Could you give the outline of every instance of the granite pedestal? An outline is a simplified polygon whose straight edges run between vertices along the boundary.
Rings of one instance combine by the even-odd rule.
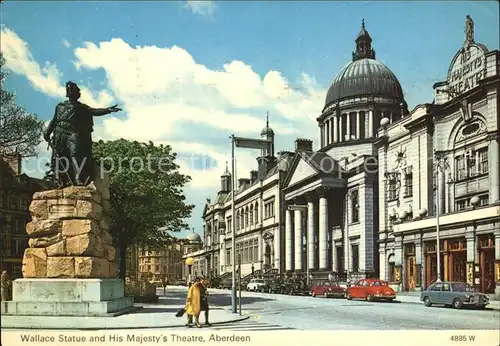
[[[48,316],[104,316],[117,315],[133,309],[133,297],[124,297],[124,287],[123,280],[115,278],[85,279],[65,279],[32,278],[28,279],[18,279],[13,282],[13,301],[2,302],[1,309],[2,315],[37,316],[43,315]]]

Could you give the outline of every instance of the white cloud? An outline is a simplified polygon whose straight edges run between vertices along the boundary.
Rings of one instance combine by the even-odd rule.
[[[66,48],[70,48],[71,46],[71,44],[65,39],[63,39],[62,43]]]
[[[187,2],[186,0],[186,7],[188,7],[193,13],[202,15],[203,16],[212,18],[215,11],[216,6],[214,1],[203,0],[201,1],[188,0]]]
[[[278,71],[270,70],[262,76],[242,61],[231,61],[217,69],[211,69],[197,62],[191,54],[181,47],[131,46],[120,38],[114,38],[109,41],[96,43],[87,42],[74,49],[74,65],[81,70],[100,70],[105,72],[106,78],[103,89],[97,92],[82,88],[82,98],[107,106],[113,101],[113,96],[125,111],[100,118],[96,121],[94,139],[113,139],[122,138],[168,144],[178,153],[183,153],[178,160],[182,172],[191,176],[192,180],[188,187],[189,195],[196,199],[187,201],[198,205],[201,198],[197,191],[211,191],[214,195],[220,186],[220,178],[226,161],[230,161],[230,134],[248,137],[258,137],[265,124],[265,113],[269,111],[272,127],[276,134],[276,141],[287,146],[277,145],[277,150],[293,150],[295,137],[307,137],[317,142],[318,133],[316,119],[324,103],[325,92],[310,75],[302,74],[297,81],[291,81]],[[6,29],[2,31],[3,49],[9,62],[7,66],[16,73],[24,75],[36,89],[51,96],[64,97],[64,91],[61,81],[61,74],[53,63],[46,73],[39,66],[31,54],[26,43],[10,30]],[[237,149],[237,177],[249,177],[249,171],[256,168],[258,151]],[[216,162],[217,167],[210,165],[201,170],[193,164],[206,155]],[[195,210],[193,217],[199,218],[200,210]]]
[[[63,98],[65,95],[65,88],[61,80],[63,75],[58,69],[55,63],[46,62],[44,67],[41,67],[30,52],[28,44],[19,37],[15,32],[2,25],[1,32],[2,52],[6,60],[6,68],[17,74],[24,75],[30,82],[35,89],[49,96],[56,98]],[[94,107],[101,107],[112,100],[112,96],[106,91],[99,91],[95,97],[88,88],[82,87],[82,101]]]

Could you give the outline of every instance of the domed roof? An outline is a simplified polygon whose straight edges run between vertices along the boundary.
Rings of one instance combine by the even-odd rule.
[[[364,96],[381,96],[396,99],[403,99],[403,93],[402,88],[398,80],[392,71],[382,63],[374,59],[366,58],[353,61],[346,66],[335,78],[329,89],[326,97],[325,106],[343,99]]]
[[[221,176],[222,177],[230,177],[231,175],[231,174],[228,170],[228,163],[226,160],[226,163],[225,170]]]
[[[194,232],[190,233],[187,237],[187,240],[190,242],[201,242],[201,238],[199,234]]]

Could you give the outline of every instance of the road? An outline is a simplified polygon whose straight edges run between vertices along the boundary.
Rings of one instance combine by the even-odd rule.
[[[479,310],[465,309],[459,310],[441,307],[426,307],[422,304],[371,302],[330,298],[319,298],[258,293],[243,291],[242,296],[242,314],[250,317],[249,321],[217,326],[218,329],[250,330],[271,330],[290,329],[313,330],[419,330],[482,329],[495,330],[499,329],[500,311],[496,310]],[[210,289],[209,303],[213,306],[217,306],[231,309],[230,291]],[[169,294],[185,296],[185,289],[179,289],[171,288]]]

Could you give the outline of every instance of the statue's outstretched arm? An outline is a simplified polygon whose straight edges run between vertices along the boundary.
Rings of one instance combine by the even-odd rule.
[[[88,106],[87,107],[88,111],[94,116],[101,116],[116,112],[120,111],[121,109],[116,106],[118,105],[114,105],[114,106],[106,108],[92,108]]]

